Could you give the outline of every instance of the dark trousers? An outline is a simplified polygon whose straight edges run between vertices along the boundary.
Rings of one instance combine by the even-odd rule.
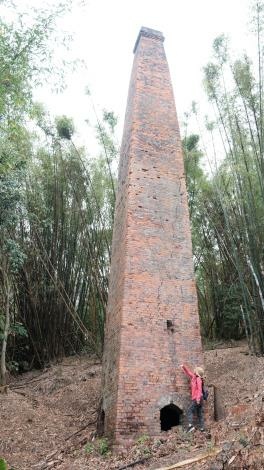
[[[195,415],[197,415],[199,426],[200,428],[204,428],[204,423],[203,408],[203,404],[202,399],[200,403],[201,404],[197,404],[196,400],[192,400],[192,402],[189,408],[187,413],[189,425],[193,425],[194,414]]]

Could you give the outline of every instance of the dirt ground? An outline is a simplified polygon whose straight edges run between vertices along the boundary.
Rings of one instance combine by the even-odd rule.
[[[217,405],[225,416],[219,421],[209,424],[205,433],[197,431],[188,435],[180,425],[167,432],[162,432],[156,439],[151,439],[147,436],[141,436],[133,447],[122,453],[113,454],[109,451],[106,440],[96,438],[96,419],[100,393],[101,373],[101,364],[85,356],[65,358],[61,363],[53,365],[43,371],[33,371],[12,379],[7,394],[0,394],[0,456],[7,461],[10,469],[17,470],[41,470],[55,468],[59,470],[121,470],[132,468],[136,470],[155,470],[172,468],[211,470],[234,469],[264,469],[264,358],[249,356],[246,343],[237,343],[230,347],[223,346],[205,352],[207,382],[217,386],[217,397],[222,399]],[[180,467],[174,465],[188,459],[198,459]]]

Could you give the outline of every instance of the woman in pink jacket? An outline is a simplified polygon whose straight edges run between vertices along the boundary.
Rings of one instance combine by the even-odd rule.
[[[188,410],[187,415],[189,423],[187,432],[190,432],[194,430],[193,422],[194,414],[197,414],[200,429],[203,433],[204,429],[203,404],[203,384],[204,370],[200,367],[196,367],[193,372],[183,365],[180,366],[183,371],[190,379],[191,392],[191,396],[192,402]]]

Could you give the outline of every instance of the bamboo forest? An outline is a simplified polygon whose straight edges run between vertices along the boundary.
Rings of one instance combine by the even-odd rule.
[[[82,69],[77,57],[58,61],[58,50],[71,51],[73,39],[65,32],[58,33],[58,23],[71,11],[74,1],[66,0],[35,8],[33,4],[23,11],[22,2],[2,0],[0,22],[0,311],[1,389],[8,389],[7,401],[13,389],[23,394],[23,377],[34,378],[68,361],[76,360],[73,370],[79,369],[84,385],[98,375],[104,352],[113,230],[118,190],[118,169],[121,141],[118,128],[124,124],[115,107],[96,107],[92,90],[87,85],[82,94],[92,103],[93,121],[83,145],[80,138],[81,131],[71,113],[50,113],[49,104],[36,99],[36,90],[47,87],[59,95],[67,88],[66,75]],[[221,410],[217,396],[224,396],[219,381],[226,361],[232,365],[223,380],[227,385],[232,379],[232,366],[237,372],[233,391],[258,383],[258,388],[247,392],[247,396],[263,397],[264,316],[264,8],[263,0],[248,2],[248,31],[250,47],[242,52],[233,47],[232,40],[226,32],[215,34],[207,60],[201,64],[203,102],[197,102],[188,89],[189,105],[178,113],[180,127],[191,229],[192,250],[201,336],[208,371],[209,397],[214,393],[214,405],[220,418]],[[78,422],[63,425],[72,435],[64,434],[66,452],[61,450],[61,440],[53,447],[46,444],[53,456],[44,450],[35,461],[23,457],[11,452],[7,427],[3,435],[7,447],[0,445],[0,469],[62,468],[111,469],[179,468],[182,464],[186,469],[264,468],[255,455],[251,462],[249,456],[252,443],[264,422],[260,407],[256,412],[259,419],[250,432],[237,430],[236,437],[228,433],[228,442],[236,442],[231,449],[224,446],[223,423],[221,438],[199,437],[197,428],[192,437],[173,433],[157,443],[147,430],[138,438],[136,447],[117,457],[110,453],[111,443],[96,434],[88,434],[84,413],[78,415]],[[166,418],[165,430],[185,424],[181,420],[182,407],[180,401],[175,404],[180,410],[174,422]],[[102,397],[98,383],[98,395],[87,415],[98,412]],[[239,379],[240,368],[258,372],[257,377]],[[143,29],[142,40],[157,42],[154,34]],[[236,348],[243,346],[245,355],[235,363]],[[171,320],[166,319],[168,334],[178,330]],[[94,365],[86,378],[84,357]],[[165,49],[174,37],[165,31]],[[73,434],[84,438],[69,447]],[[145,79],[147,94],[155,78]],[[90,13],[90,3],[75,1]],[[171,407],[174,397],[161,406]],[[12,405],[12,415],[22,405]],[[172,0],[164,3],[177,10]],[[45,387],[46,397],[54,390]],[[232,429],[244,419],[239,416]],[[103,77],[106,90],[109,78]],[[181,346],[176,342],[176,357]],[[241,402],[226,405],[226,410]],[[114,69],[108,73],[118,75],[119,71]],[[133,39],[139,32],[133,27]],[[53,425],[47,424],[45,434]],[[61,372],[66,385],[68,378]],[[97,36],[92,47],[96,50]],[[42,466],[32,465],[39,460]],[[137,124],[133,120],[132,133]],[[92,388],[87,397],[93,397]],[[128,100],[127,120],[130,111]],[[243,404],[253,399],[243,399]]]

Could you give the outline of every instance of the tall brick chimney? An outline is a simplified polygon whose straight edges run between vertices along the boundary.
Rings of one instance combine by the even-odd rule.
[[[189,401],[189,389],[187,381],[179,367],[182,362],[194,366],[203,363],[193,264],[190,228],[181,141],[169,71],[163,45],[164,38],[162,33],[148,28],[141,28],[134,50],[135,55],[129,90],[119,168],[119,182],[115,213],[109,294],[105,334],[105,342],[103,366],[103,413],[105,434],[115,443],[121,444],[140,434],[156,435],[182,422],[186,406]]]

